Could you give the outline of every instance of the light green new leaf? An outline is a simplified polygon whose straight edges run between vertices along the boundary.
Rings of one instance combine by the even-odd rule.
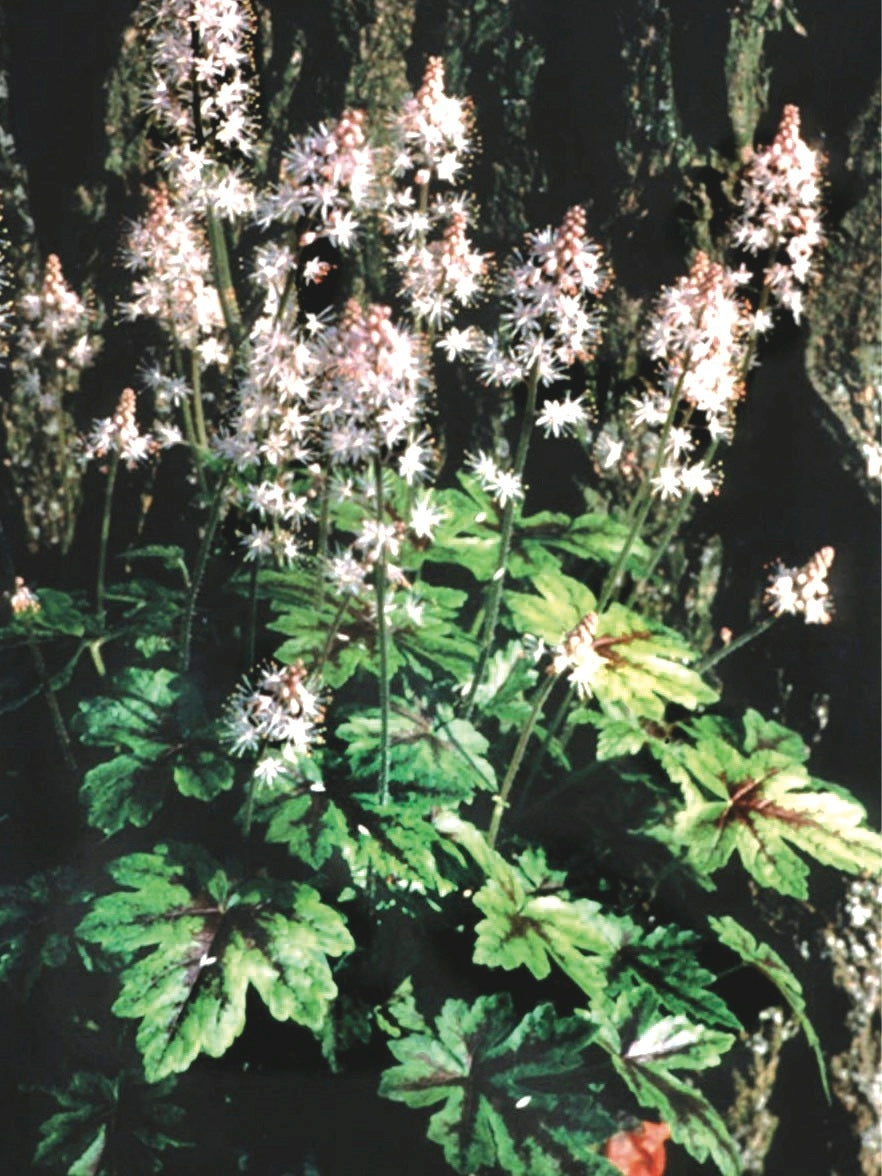
[[[167,1134],[183,1117],[184,1111],[169,1101],[175,1080],[167,1080],[155,1086],[146,1086],[141,1078],[125,1073],[112,1080],[99,1073],[76,1072],[66,1088],[51,1091],[61,1109],[40,1126],[41,1139],[34,1156],[34,1163],[66,1170],[67,1176],[114,1176],[121,1171],[136,1173],[162,1172],[164,1165],[158,1152],[187,1145]]]
[[[545,573],[532,579],[540,595],[507,592],[505,598],[519,631],[539,637],[555,647],[587,617],[594,617],[594,635],[586,635],[582,648],[574,653],[574,666],[584,661],[578,676],[581,687],[596,699],[604,711],[616,719],[638,716],[661,722],[668,702],[692,709],[716,701],[718,695],[689,665],[695,655],[678,634],[615,603],[597,617],[593,594],[578,581],[559,573]]]
[[[670,1127],[672,1137],[701,1162],[710,1157],[724,1176],[739,1176],[741,1169],[740,1155],[721,1117],[696,1087],[673,1072],[679,1070],[700,1070],[716,1066],[734,1040],[734,1036],[691,1023],[685,1016],[660,1016],[655,998],[645,991],[624,995],[619,998],[611,1022],[601,1028],[600,1040],[609,1050],[614,1067],[642,1106],[657,1111]]]
[[[800,982],[778,953],[766,944],[760,943],[731,916],[709,917],[709,922],[723,944],[737,954],[745,964],[756,968],[776,986],[797,1019],[816,1058],[823,1087],[829,1101],[830,1095],[826,1067],[819,1038],[805,1011],[805,1000]]]
[[[549,646],[557,645],[588,614],[594,610],[596,603],[593,593],[578,580],[557,571],[541,572],[530,579],[539,594],[506,591],[504,599],[514,618],[519,632],[542,638]]]
[[[435,1030],[413,1033],[388,1043],[399,1064],[383,1072],[379,1095],[419,1108],[443,1104],[431,1117],[427,1137],[442,1146],[447,1162],[460,1174],[490,1169],[525,1176],[563,1176],[577,1170],[589,1174],[613,1173],[617,1170],[594,1151],[614,1131],[616,1122],[599,1106],[585,1080],[581,1053],[591,1043],[593,1032],[577,1018],[559,1018],[551,1005],[541,1005],[517,1023],[508,994],[479,997],[471,1007],[461,1000],[447,1000],[435,1022]]]
[[[700,872],[709,873],[722,868],[736,851],[745,868],[758,883],[801,899],[808,897],[808,866],[801,854],[851,874],[877,870],[882,862],[882,837],[867,827],[865,809],[845,793],[809,776],[803,762],[803,744],[795,745],[793,734],[754,715],[745,722],[749,744],[758,748],[747,755],[712,733],[708,724],[694,724],[690,729],[697,743],[667,747],[665,765],[682,788],[685,807],[675,815],[671,832],[675,841],[684,847],[689,861]]]
[[[192,847],[157,846],[153,853],[134,854],[114,862],[109,871],[123,889],[99,899],[77,929],[81,938],[123,958],[120,993],[112,1009],[119,1016],[141,1019],[136,1038],[149,1082],[186,1069],[200,1052],[221,1057],[244,1028],[247,988],[253,985],[276,1020],[291,1020],[319,1032],[336,989],[327,958],[348,952],[354,945],[341,917],[309,886],[265,880],[237,881],[202,851]]]

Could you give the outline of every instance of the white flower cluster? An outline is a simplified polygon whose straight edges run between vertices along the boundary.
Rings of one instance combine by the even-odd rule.
[[[406,188],[388,196],[384,213],[384,225],[389,233],[399,238],[394,255],[394,262],[401,275],[402,291],[410,303],[415,317],[433,327],[445,326],[451,321],[457,308],[472,304],[481,292],[488,270],[489,256],[474,249],[469,239],[470,210],[466,201],[459,197],[437,197],[427,203],[425,211],[416,206],[413,188]]]
[[[110,454],[117,454],[131,469],[145,459],[160,446],[149,434],[141,434],[136,421],[136,393],[130,388],[125,388],[121,394],[115,411],[110,417],[95,421],[86,443],[85,452],[87,459],[103,458]]]
[[[72,538],[82,470],[78,454],[63,442],[76,431],[71,407],[83,371],[92,363],[100,345],[93,308],[82,298],[66,282],[58,256],[49,254],[42,274],[29,275],[28,287],[17,298],[10,319],[15,328],[11,338],[11,387],[0,405],[12,475],[19,492],[30,542],[65,546]],[[0,356],[5,355],[6,338],[0,340]]]
[[[345,111],[339,119],[292,141],[282,159],[279,183],[273,191],[258,201],[258,221],[265,226],[274,222],[296,225],[303,218],[310,218],[312,227],[302,244],[310,244],[318,237],[326,237],[337,247],[345,249],[351,246],[358,223],[358,215],[370,207],[375,168],[374,152],[365,137],[365,111],[355,109]]]
[[[245,5],[236,0],[158,0],[149,6],[149,47],[155,70],[149,105],[163,129],[182,141],[201,147],[208,142],[248,157],[254,154],[256,125],[249,109],[251,102],[249,39],[252,19]]]
[[[587,362],[595,352],[600,336],[600,316],[594,303],[611,281],[598,246],[587,237],[585,210],[576,205],[568,210],[559,228],[527,234],[524,254],[516,255],[501,273],[497,291],[503,306],[501,335],[486,338],[475,350],[480,373],[485,383],[511,387],[526,379],[535,370],[540,384],[547,385],[563,377],[575,361]]]
[[[798,323],[802,313],[804,292],[810,278],[813,257],[823,241],[819,209],[821,169],[820,156],[803,141],[800,134],[800,113],[795,105],[786,105],[777,135],[771,145],[755,153],[747,166],[742,193],[742,210],[733,232],[735,242],[754,255],[768,251],[771,257],[763,278],[777,302],[790,311]]]
[[[731,434],[735,406],[743,393],[755,318],[746,300],[737,293],[747,275],[742,271],[734,272],[698,252],[688,274],[663,289],[656,302],[646,336],[647,353],[660,365],[659,387],[631,400],[629,427],[632,435],[641,430],[660,430],[665,445],[651,486],[661,499],[675,499],[696,493],[705,498],[718,489],[716,472],[704,460],[694,460],[697,427],[708,432],[713,440],[725,439]],[[603,470],[616,468],[626,447],[624,441],[601,435],[597,459]],[[634,447],[645,451],[653,465],[662,439],[655,440],[652,432]]]
[[[499,507],[504,508],[511,501],[517,501],[525,497],[522,479],[515,471],[506,469],[498,464],[493,457],[480,450],[476,455],[467,458],[467,466],[475,475],[482,489],[493,497]]]
[[[828,624],[832,618],[832,601],[827,581],[827,576],[835,555],[834,547],[824,546],[802,568],[788,568],[781,564],[777,565],[766,589],[764,599],[767,606],[774,615],[779,616],[786,614],[801,615],[807,624]]]
[[[590,697],[598,676],[608,666],[608,661],[595,649],[595,638],[597,630],[598,616],[593,612],[586,615],[573,630],[568,633],[556,648],[552,663],[552,670],[556,675],[568,674],[569,679],[582,699]]]
[[[271,665],[260,672],[255,683],[245,680],[227,704],[225,719],[225,734],[234,755],[241,755],[256,751],[261,752],[271,745],[295,756],[305,754],[315,742],[324,711],[317,695],[308,688],[306,672],[302,662],[284,667]]]
[[[174,200],[167,187],[160,187],[150,194],[147,215],[132,225],[124,250],[124,264],[137,275],[132,286],[133,297],[122,309],[125,316],[133,320],[140,317],[156,319],[172,336],[179,347],[198,351],[203,364],[217,363],[223,366],[229,358],[222,342],[224,322],[219,296],[212,282],[211,257],[207,238],[195,216]]]
[[[393,128],[397,141],[393,170],[399,173],[415,170],[417,185],[427,184],[432,176],[443,182],[451,182],[462,167],[472,143],[473,117],[470,102],[446,94],[444,66],[441,57],[429,57],[421,87],[414,96],[405,102]]]

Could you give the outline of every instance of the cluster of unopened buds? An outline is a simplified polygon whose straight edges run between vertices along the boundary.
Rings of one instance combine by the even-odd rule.
[[[776,566],[765,592],[764,601],[775,617],[787,614],[801,615],[808,624],[827,624],[832,620],[833,604],[827,580],[827,576],[833,561],[835,553],[833,546],[824,546],[801,568],[787,568],[782,563]]]
[[[26,617],[35,615],[41,611],[41,605],[37,595],[28,588],[24,579],[19,576],[15,576],[15,589],[9,598],[9,605],[14,617]]]

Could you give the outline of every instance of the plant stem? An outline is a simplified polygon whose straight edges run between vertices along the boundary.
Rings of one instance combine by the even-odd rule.
[[[707,656],[694,667],[697,673],[702,674],[771,628],[779,618],[774,614],[769,614],[739,636],[735,638],[714,653]]]
[[[641,532],[652,505],[652,483],[658,475],[664,460],[666,443],[674,421],[680,398],[680,393],[688,368],[687,361],[672,395],[670,405],[659,440],[658,448],[652,470],[635,497],[634,503],[640,506],[632,505],[634,516],[628,534],[615,563],[604,585],[598,604],[598,612],[603,612],[617,589],[619,580],[632,547]]]
[[[313,676],[319,677],[329,656],[343,617],[350,602],[350,597],[344,596],[341,599],[327,634],[322,650],[313,672]]]
[[[193,413],[189,400],[185,394],[181,401],[181,410],[184,433],[192,456],[200,491],[203,495],[207,494],[207,485],[203,465],[203,455],[201,450],[194,423]],[[184,384],[183,363],[179,342],[174,332],[171,337],[173,364],[177,376]]]
[[[207,565],[213,540],[220,518],[224,494],[229,476],[225,472],[219,479],[212,499],[209,516],[197,556],[183,617],[179,658],[179,670],[184,673],[189,668],[192,625],[196,602]]]
[[[379,655],[381,736],[380,745],[380,765],[378,791],[380,803],[385,806],[389,799],[389,730],[390,708],[388,666],[388,632],[385,608],[387,567],[385,547],[381,540],[375,572]],[[378,456],[375,460],[376,500],[378,525],[382,526],[385,509],[383,487],[383,469]]]
[[[494,800],[494,808],[488,831],[488,844],[492,849],[495,845],[501,824],[503,812],[508,805],[508,798],[534,729],[544,706],[557,680],[556,676],[550,675],[537,693],[529,716],[521,732],[498,795]]]
[[[208,440],[205,423],[201,386],[201,370],[196,352],[194,350],[191,354],[191,383],[193,394],[193,402],[196,437],[199,445],[202,449],[208,449]]]
[[[626,607],[631,607],[636,598],[641,595],[664,556],[671,542],[678,530],[691,504],[695,491],[690,490],[680,498],[674,514],[666,527],[664,532],[640,581],[635,584],[626,602]],[[720,443],[718,438],[711,443],[703,460],[709,465],[715,456]]]
[[[465,701],[464,718],[470,719],[474,706],[474,700],[489,659],[495,634],[504,585],[507,561],[509,556],[517,511],[517,501],[511,497],[504,508],[496,570],[488,589],[481,647],[470,689]],[[535,417],[539,378],[539,364],[533,363],[527,381],[527,396],[515,458],[514,471],[518,478],[522,478]]]
[[[105,617],[104,599],[105,591],[105,577],[113,494],[119,463],[119,453],[114,450],[110,454],[99,540],[99,552],[95,594],[96,610],[99,626],[103,628]]]
[[[248,597],[248,607],[246,623],[245,658],[246,667],[253,666],[255,659],[257,612],[257,591],[259,575],[259,559],[255,559],[252,563],[249,576]]]
[[[27,639],[32,659],[47,705],[55,734],[59,744],[65,766],[72,775],[78,775],[78,766],[73,754],[71,741],[63,719],[41,650],[29,629]]]
[[[230,267],[229,256],[223,224],[214,209],[209,208],[207,212],[208,233],[215,281],[225,325],[234,351],[238,351],[243,338],[244,333]]]
[[[560,703],[547,729],[541,744],[533,758],[522,790],[525,798],[529,791],[549,749],[551,742],[555,738],[564,722],[576,691],[575,686],[571,683]]]
[[[330,521],[330,480],[325,474],[320,494],[320,504],[319,527],[317,540],[316,557],[317,568],[316,573],[316,606],[319,610],[324,602],[325,588],[325,566],[327,561]]]

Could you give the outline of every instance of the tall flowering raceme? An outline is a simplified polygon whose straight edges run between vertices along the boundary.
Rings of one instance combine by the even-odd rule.
[[[257,215],[259,222],[267,226],[273,223],[298,226],[304,231],[299,244],[308,246],[317,238],[326,238],[334,245],[345,250],[351,246],[361,217],[370,208],[375,171],[374,150],[366,139],[364,110],[352,109],[344,112],[341,117],[305,135],[293,139],[282,158],[278,183],[273,190],[261,196],[258,202]]]
[[[393,125],[392,163],[383,195],[382,224],[394,243],[393,261],[401,277],[402,292],[410,304],[414,318],[434,331],[449,326],[458,310],[473,303],[480,293],[489,269],[489,257],[474,248],[469,238],[474,212],[466,194],[456,191],[465,162],[473,147],[473,114],[469,101],[446,94],[443,61],[434,57],[428,61],[421,87],[414,96],[406,100]],[[397,186],[392,184],[392,176],[401,177]]]
[[[239,0],[153,0],[142,6],[141,18],[147,27],[147,42],[155,72],[147,104],[168,144],[162,156],[166,173],[178,197],[195,208],[213,208],[222,216],[235,217],[253,208],[254,198],[247,178],[234,160],[251,160],[257,152],[252,52],[253,17],[248,7]]]
[[[132,225],[124,247],[124,263],[135,274],[131,300],[122,307],[124,315],[132,320],[143,317],[156,320],[169,334],[179,348],[197,352],[203,365],[227,363],[228,355],[224,342],[224,318],[213,276],[211,255],[206,232],[193,215],[175,203],[168,188],[163,186],[150,193],[147,215]]]
[[[3,417],[13,476],[22,501],[29,540],[34,547],[59,547],[65,552],[72,541],[80,495],[82,468],[75,445],[74,399],[83,372],[91,365],[100,345],[94,308],[71,288],[65,278],[58,256],[50,253],[41,279],[17,297],[13,330],[11,334],[11,395],[3,404]]]
[[[786,105],[779,129],[772,144],[754,154],[745,171],[741,199],[741,211],[733,230],[734,241],[752,255],[767,257],[762,280],[774,300],[800,321],[805,292],[811,280],[813,260],[824,239],[820,216],[821,157],[802,140],[800,133],[800,112],[795,105]]]
[[[739,271],[734,272],[698,252],[688,275],[663,290],[657,301],[647,336],[647,352],[660,365],[661,387],[634,404],[633,424],[660,428],[661,459],[652,478],[652,490],[664,499],[695,492],[705,497],[716,488],[713,473],[705,462],[691,460],[696,443],[694,426],[705,427],[714,441],[731,435],[735,407],[742,396],[754,319],[749,305],[739,292],[746,275]]]

